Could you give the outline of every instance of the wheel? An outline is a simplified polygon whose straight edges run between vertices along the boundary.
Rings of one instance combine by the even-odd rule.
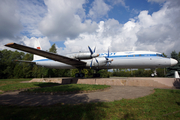
[[[85,76],[84,73],[80,73],[79,76],[81,78],[83,78]]]
[[[80,75],[81,74],[77,73],[75,75],[76,78],[80,77]]]
[[[151,73],[151,77],[154,77],[156,75],[152,74]]]

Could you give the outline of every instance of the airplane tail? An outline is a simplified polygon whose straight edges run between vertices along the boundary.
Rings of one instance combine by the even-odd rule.
[[[178,72],[176,70],[175,72],[174,75],[175,73],[175,77],[176,79],[180,78]]]
[[[43,59],[47,59],[47,58],[40,56],[34,54],[33,57],[33,61],[39,61]],[[39,40],[35,40],[34,47],[34,48],[42,50]]]

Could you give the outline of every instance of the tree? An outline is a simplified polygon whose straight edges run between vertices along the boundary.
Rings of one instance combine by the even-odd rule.
[[[165,56],[163,57],[167,57],[168,56],[164,53],[161,53]]]
[[[57,53],[57,51],[55,43],[54,43],[49,50],[49,52],[56,53]]]
[[[24,58],[24,54],[23,52],[13,51],[5,49],[0,52],[1,53],[0,56],[0,64],[1,62],[0,66],[1,66],[0,70],[1,68],[0,73],[1,71],[0,76],[1,74],[0,78],[13,78],[14,76],[14,70],[15,66],[19,64],[19,63],[13,61],[18,59],[21,60],[22,60],[23,56]]]
[[[103,70],[99,70],[98,72],[102,78],[109,78],[111,75],[110,71],[109,73],[107,69],[101,69]]]
[[[32,71],[33,65],[28,63],[23,63],[23,69],[24,77],[27,78],[33,77],[32,76]],[[24,57],[23,60],[31,61],[33,57],[32,58],[32,54],[27,53]]]

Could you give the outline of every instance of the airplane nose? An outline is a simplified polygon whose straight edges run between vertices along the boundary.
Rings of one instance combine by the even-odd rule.
[[[177,60],[171,58],[171,66],[175,65],[179,62]]]

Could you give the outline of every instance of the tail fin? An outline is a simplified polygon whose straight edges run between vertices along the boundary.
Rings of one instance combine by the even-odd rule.
[[[178,72],[176,70],[174,74],[175,74],[175,76],[176,80],[178,78],[180,78]]]
[[[40,56],[34,54],[33,57],[33,61],[42,60],[43,59],[47,59],[47,58]],[[39,40],[35,40],[34,47],[34,48],[42,50]]]

